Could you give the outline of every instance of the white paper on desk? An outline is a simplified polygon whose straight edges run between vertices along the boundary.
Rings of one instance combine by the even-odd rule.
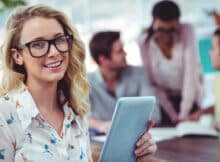
[[[198,122],[193,122],[188,121],[178,124],[176,128],[179,136],[181,137],[187,135],[192,135],[205,136],[209,136],[218,137],[218,135],[217,131],[213,128],[209,126],[205,126]]]
[[[164,128],[152,128],[150,131],[152,135],[156,142],[164,141],[165,140],[172,139],[178,137],[182,137],[187,135],[206,136],[218,137],[218,133],[217,132],[212,126],[212,121],[211,116],[205,115],[201,117],[199,121],[185,121],[180,123],[174,128],[168,128],[170,127]]]
[[[92,138],[90,139],[96,142],[100,142],[104,143],[106,139],[106,135],[103,135],[99,136],[93,136],[89,137]]]
[[[150,133],[151,131],[152,136],[156,142],[162,141],[174,138],[178,136],[177,133],[176,128],[151,128]],[[96,142],[100,142],[104,143],[106,139],[106,135],[101,135],[103,136],[94,136],[90,137],[91,139],[92,140]]]
[[[152,128],[151,127],[150,132],[153,138],[156,142],[158,142],[166,140],[171,139],[178,137],[178,133],[176,129],[177,128],[166,127],[168,128],[162,127],[164,128]]]
[[[174,138],[178,136],[177,133],[176,128],[151,128],[151,130],[150,131],[153,138],[156,142],[158,142]],[[106,139],[106,136],[104,135],[102,136],[94,136],[90,137],[91,139],[92,140],[96,142],[100,142],[104,143]]]
[[[154,140],[157,142],[163,141],[171,139],[178,137],[181,137],[185,135],[194,135],[203,136],[203,135],[219,137],[217,132],[212,126],[211,118],[206,115],[202,117],[201,118],[200,120],[196,122],[190,121],[185,121],[180,123],[175,127],[160,127],[152,128],[151,127],[150,132]],[[92,135],[91,140],[98,142],[105,142],[106,138],[106,135],[102,135],[104,136],[93,136]]]

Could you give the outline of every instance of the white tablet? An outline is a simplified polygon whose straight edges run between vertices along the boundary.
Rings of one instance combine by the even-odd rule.
[[[151,96],[149,97],[123,97],[118,100],[112,120],[112,123],[101,153],[99,160],[99,162],[135,162],[136,158],[134,152],[136,145],[136,143],[140,137],[144,134],[147,128],[147,122],[151,117],[152,112],[156,101],[155,97]]]

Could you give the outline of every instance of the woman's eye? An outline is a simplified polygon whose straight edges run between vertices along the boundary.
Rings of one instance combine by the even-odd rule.
[[[32,42],[30,46],[31,48],[40,49],[45,48],[47,43],[46,41],[34,41],[36,42]]]
[[[67,38],[64,36],[62,37],[56,38],[55,42],[58,44],[62,43],[66,43],[67,42]]]

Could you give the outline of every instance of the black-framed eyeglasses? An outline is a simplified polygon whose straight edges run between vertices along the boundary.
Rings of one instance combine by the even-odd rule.
[[[172,35],[178,32],[178,28],[173,28],[175,27],[168,29],[159,28],[153,31],[156,33],[164,35],[166,34],[167,35]]]
[[[17,46],[17,49],[20,50],[26,47],[28,48],[29,52],[33,58],[34,57],[39,58],[44,56],[48,54],[52,43],[58,51],[61,53],[64,53],[70,51],[72,47],[73,36],[71,35],[63,35],[58,37],[57,37],[53,39],[47,40],[36,40],[20,45]]]

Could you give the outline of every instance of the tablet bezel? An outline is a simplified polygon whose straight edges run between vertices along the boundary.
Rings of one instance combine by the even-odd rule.
[[[125,161],[126,162],[132,162],[136,160],[134,153],[135,145],[137,141],[145,132],[147,128],[147,121],[151,119],[151,116],[156,102],[156,98],[153,96],[142,96],[140,97],[122,97],[118,100],[112,119],[112,123],[108,134],[102,150],[100,155],[99,162],[114,162],[119,160],[121,162]],[[131,129],[135,129],[133,130],[138,132],[135,133],[131,132],[129,133],[129,128],[125,128],[124,128],[120,125],[124,125],[126,127],[126,124],[126,120],[130,118],[134,120],[134,122],[138,122],[142,124],[140,125],[137,124],[133,125],[131,125],[135,123],[128,125],[127,126],[133,126]],[[125,136],[127,137],[122,137],[124,134],[130,134],[131,137]],[[116,133],[120,133],[121,130],[121,136]],[[124,115],[129,116],[128,118],[124,118],[126,117]],[[142,114],[146,112],[146,116]],[[118,148],[115,147],[118,143]],[[124,143],[126,144],[120,144],[120,142]],[[139,119],[139,116],[141,116],[141,119]],[[127,146],[123,146],[127,144],[129,145]],[[127,157],[122,157],[122,156],[126,156]],[[117,139],[121,138],[121,140]],[[127,139],[127,143],[125,143],[126,141]],[[119,148],[120,146],[122,149]],[[139,114],[134,114],[137,113]],[[122,148],[125,147],[127,148]],[[117,149],[119,150],[114,150]]]

